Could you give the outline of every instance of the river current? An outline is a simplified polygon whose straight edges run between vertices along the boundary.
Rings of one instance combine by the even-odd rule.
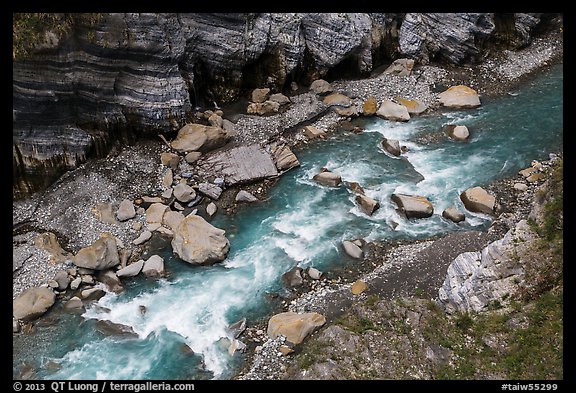
[[[159,252],[165,260],[168,276],[158,280],[137,277],[127,282],[125,291],[119,294],[109,293],[81,314],[51,312],[38,323],[34,333],[13,336],[13,374],[15,378],[23,363],[35,367],[37,379],[108,379],[113,380],[176,379],[227,379],[233,377],[244,360],[242,352],[230,355],[222,337],[228,337],[227,326],[246,316],[249,325],[270,315],[275,305],[269,295],[284,291],[281,275],[296,266],[312,266],[322,271],[340,268],[352,262],[342,251],[341,241],[363,237],[368,241],[384,241],[392,239],[420,239],[455,231],[487,229],[491,221],[490,217],[466,211],[458,196],[465,189],[515,175],[534,160],[547,160],[550,152],[560,152],[563,147],[563,65],[559,64],[533,78],[512,94],[490,99],[482,99],[482,107],[465,110],[440,110],[400,123],[375,118],[364,121],[364,133],[337,132],[325,139],[294,150],[302,165],[284,174],[262,202],[243,206],[232,217],[218,212],[211,223],[224,230],[231,243],[230,253],[224,262],[208,267],[195,267],[174,258],[169,248]],[[340,174],[344,181],[357,182],[364,188],[366,195],[379,201],[381,207],[371,216],[362,213],[354,202],[354,195],[346,187],[328,188],[316,184],[311,178],[323,167]],[[434,206],[434,214],[431,218],[407,220],[398,214],[390,198],[393,192],[427,196]],[[97,321],[105,319],[132,327],[139,337],[104,335],[94,327]],[[439,130],[446,124],[463,124],[469,128],[471,136],[467,142],[452,141]],[[383,137],[397,139],[409,149],[400,159],[385,153],[379,145]],[[441,217],[441,212],[452,204],[466,213],[466,221],[456,224]]]

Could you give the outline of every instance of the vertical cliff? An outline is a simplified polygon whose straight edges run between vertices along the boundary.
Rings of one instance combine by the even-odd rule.
[[[13,69],[13,195],[19,197],[43,188],[65,171],[74,168],[91,156],[105,154],[113,139],[125,140],[128,135],[146,136],[175,131],[188,121],[194,107],[232,102],[254,87],[269,87],[276,92],[284,90],[294,81],[304,85],[319,77],[361,76],[399,56],[410,56],[421,62],[437,60],[456,64],[481,58],[487,42],[509,42],[513,38],[516,46],[529,42],[532,31],[551,19],[537,14],[512,14],[505,16],[494,14],[426,14],[310,13],[220,14],[163,14],[124,13],[68,18],[64,30],[61,23],[45,24],[36,35],[15,35]],[[24,53],[18,50],[24,40],[29,50]]]

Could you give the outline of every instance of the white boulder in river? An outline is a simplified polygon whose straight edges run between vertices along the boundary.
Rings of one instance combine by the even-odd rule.
[[[181,259],[191,264],[204,265],[212,264],[224,260],[229,250],[230,244],[228,240],[225,236],[225,231],[215,227],[206,221],[202,217],[195,215],[189,215],[181,221],[179,225],[174,230],[174,235],[171,244],[175,254]]]

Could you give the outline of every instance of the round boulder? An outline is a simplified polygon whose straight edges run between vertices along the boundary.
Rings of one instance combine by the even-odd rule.
[[[271,317],[268,323],[267,334],[270,338],[274,339],[281,335],[285,336],[288,341],[296,345],[300,343],[312,332],[325,324],[326,320],[324,316],[316,312],[312,312],[300,314],[292,312],[282,312]]]
[[[36,319],[47,311],[55,303],[56,297],[55,293],[50,289],[46,287],[33,287],[23,292],[13,300],[13,317],[18,320],[29,321]]]
[[[225,231],[213,226],[201,217],[196,215],[189,215],[183,219],[174,231],[174,236],[171,243],[174,253],[181,259],[192,264],[203,265],[207,265],[219,262],[225,259],[230,247],[229,241],[225,236]]]
[[[429,217],[433,215],[434,209],[432,204],[426,197],[422,196],[411,195],[401,194],[392,194],[391,200],[397,205],[401,212],[403,212],[407,218],[425,218]]]
[[[460,198],[464,205],[466,209],[472,212],[476,212],[490,215],[494,215],[495,203],[495,197],[487,193],[483,188],[479,187],[473,187],[461,193]]]

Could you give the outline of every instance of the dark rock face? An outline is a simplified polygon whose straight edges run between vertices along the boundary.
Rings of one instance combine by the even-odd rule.
[[[306,85],[323,76],[365,75],[393,56],[411,57],[422,63],[437,58],[455,64],[481,57],[483,41],[498,33],[499,42],[511,38],[519,45],[528,44],[532,33],[543,18],[538,14],[513,14],[497,17],[492,14],[340,14],[334,13],[302,14],[173,14],[119,13],[105,14],[96,25],[78,24],[56,44],[38,50],[27,59],[14,59],[13,67],[13,196],[19,197],[47,186],[63,172],[74,168],[91,156],[105,156],[113,139],[173,132],[189,122],[194,106],[206,106],[233,101],[250,89],[268,86],[272,93],[281,91],[293,81]]]

